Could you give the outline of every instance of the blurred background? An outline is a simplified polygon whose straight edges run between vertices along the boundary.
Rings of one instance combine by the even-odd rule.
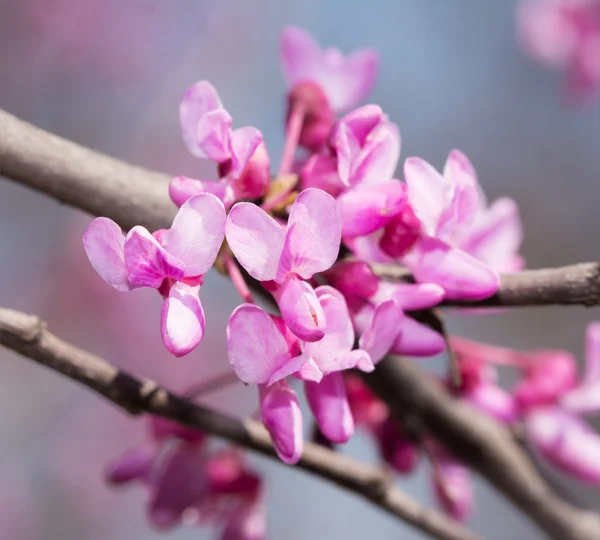
[[[306,27],[325,45],[336,45],[345,51],[369,45],[381,53],[381,72],[372,98],[400,125],[403,141],[402,158],[417,154],[440,169],[450,149],[460,148],[472,159],[489,200],[507,194],[519,203],[527,236],[522,251],[530,268],[599,259],[600,197],[600,109],[598,105],[568,106],[561,98],[561,77],[531,63],[515,40],[515,1],[481,2],[474,0],[344,0],[295,2],[275,0],[0,0],[0,108],[53,132],[108,154],[169,173],[214,179],[213,167],[189,156],[180,138],[177,109],[183,91],[200,78],[214,83],[237,126],[254,125],[263,132],[274,166],[283,147],[284,84],[278,61],[278,33],[288,22]],[[0,348],[0,529],[7,540],[152,539],[162,537],[146,524],[143,489],[110,490],[101,479],[106,461],[143,440],[145,427],[73,383]],[[210,275],[201,295],[209,324],[202,346],[184,359],[174,359],[164,352],[159,335],[160,297],[148,289],[124,296],[110,288],[92,271],[81,246],[81,235],[91,218],[10,182],[0,180],[0,305],[42,315],[57,334],[136,372],[178,389],[226,371],[224,325],[239,299],[220,276]],[[252,462],[267,478],[269,539],[419,538],[423,536],[357,499],[309,476],[260,457]],[[514,347],[568,348],[581,357],[585,324],[600,316],[598,309],[574,308],[525,310],[481,317],[451,316],[451,329],[462,335]],[[470,525],[488,539],[542,537],[518,513],[477,478],[476,511]],[[209,397],[212,405],[242,416],[256,409],[255,391],[236,385]],[[433,504],[424,470],[398,483],[427,505]],[[345,450],[364,460],[376,460],[370,441],[358,433]],[[176,540],[213,538],[211,529],[180,529],[168,534]],[[582,500],[593,504],[600,494],[555,476]],[[440,362],[426,360],[423,365],[434,369]]]

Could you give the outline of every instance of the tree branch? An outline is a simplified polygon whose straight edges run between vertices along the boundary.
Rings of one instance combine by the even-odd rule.
[[[62,340],[48,331],[44,322],[36,317],[0,307],[0,344],[85,385],[131,414],[147,413],[167,418],[271,457],[276,457],[269,435],[259,423],[251,420],[241,421],[191,402],[170,392],[155,382],[147,379],[139,379],[99,358]],[[307,442],[301,461],[296,466],[364,497],[377,506],[394,516],[435,537],[447,540],[475,540],[478,536],[458,523],[440,513],[423,508],[418,502],[394,487],[392,479],[381,469],[364,464],[349,457]]]
[[[576,508],[556,495],[540,475],[532,462],[507,429],[488,416],[451,397],[447,392],[441,391],[439,384],[431,377],[419,370],[412,362],[396,357],[388,357],[378,364],[374,373],[363,375],[365,380],[378,395],[390,406],[394,415],[413,432],[428,432],[453,451],[456,456],[476,470],[514,503],[516,507],[532,519],[552,538],[559,540],[595,540],[600,538],[600,517],[594,513]]]

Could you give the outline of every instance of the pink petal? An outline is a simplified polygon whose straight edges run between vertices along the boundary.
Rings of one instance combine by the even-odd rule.
[[[287,82],[291,86],[298,82],[308,80],[313,80],[316,72],[318,69],[322,53],[319,45],[309,33],[299,27],[293,26],[286,26],[281,33],[280,44],[280,52],[282,68]]]
[[[379,69],[379,56],[377,52],[371,49],[363,49],[350,54],[343,63],[336,76],[325,76],[321,78],[326,93],[334,110],[339,111],[344,111],[355,107],[372,92]]]
[[[183,356],[189,353],[199,344],[203,337],[205,329],[205,317],[199,297],[200,286],[192,287],[180,282],[173,285],[170,290],[168,298],[164,301],[161,311],[161,334],[163,342],[168,351],[177,357]]]
[[[291,375],[298,374],[299,377],[307,377],[311,379],[321,380],[322,376],[318,367],[313,360],[307,354],[301,354],[286,361],[274,372],[267,383],[267,387],[268,387]]]
[[[204,463],[200,456],[194,448],[183,447],[174,450],[163,459],[158,470],[154,472],[151,481],[152,490],[149,506],[149,517],[153,525],[160,529],[168,529],[176,525],[181,521],[184,511],[195,506],[207,493],[208,489]]]
[[[384,226],[396,215],[401,212],[406,200],[406,191],[403,183],[395,180],[371,186],[362,186],[348,190],[336,199],[342,222],[342,233],[344,237],[350,237],[367,235]]]
[[[593,322],[588,325],[586,331],[585,362],[585,371],[583,379],[583,384],[590,384],[600,382],[600,322]]]
[[[324,337],[326,329],[326,320],[324,312],[312,287],[307,283],[298,279],[295,275],[290,275],[285,280],[275,295],[284,320],[292,332],[301,339],[305,341],[318,341]]]
[[[135,287],[128,282],[128,274],[124,258],[124,250],[125,238],[121,229],[116,223],[104,217],[94,219],[83,234],[83,245],[90,262],[96,271],[109,285],[122,292],[128,291]]]
[[[144,444],[128,451],[110,462],[107,466],[105,472],[105,476],[108,482],[115,485],[127,483],[134,480],[142,480],[146,478],[150,471],[154,460],[156,456],[156,450],[151,444]]]
[[[600,436],[585,423],[577,417],[565,412],[558,408],[537,408],[525,417],[526,433],[540,453],[555,466],[570,475],[590,484],[600,484]]]
[[[347,396],[343,377],[341,373],[337,372],[325,376],[320,383],[305,383],[305,391],[308,402],[323,435],[336,444],[342,444],[348,441],[354,432],[354,421]]]
[[[523,268],[523,261],[518,252],[523,239],[523,229],[520,219],[518,205],[510,198],[500,198],[493,202],[487,210],[482,211],[475,224],[471,229],[467,238],[463,239],[460,244],[460,248],[487,264],[497,272],[514,272]]]
[[[394,300],[388,300],[377,305],[373,311],[368,324],[361,333],[359,344],[360,348],[366,350],[370,355],[374,364],[377,364],[389,351],[396,340],[403,327],[404,316],[402,311]]]
[[[368,352],[360,348],[355,350],[339,352],[333,360],[329,362],[328,369],[329,373],[337,372],[352,369],[356,369],[368,373],[374,371],[375,367],[374,362]]]
[[[380,452],[384,460],[397,472],[401,474],[408,474],[415,470],[419,462],[420,454],[420,450],[415,444],[402,433],[395,418],[389,415],[386,420],[377,427],[376,434]]]
[[[443,288],[438,285],[430,283],[404,284],[379,281],[376,293],[372,294],[371,301],[377,303],[393,298],[404,311],[427,309],[433,307],[441,302],[445,295]]]
[[[421,222],[423,229],[427,234],[432,236],[436,234],[440,218],[442,213],[449,203],[452,193],[452,185],[429,164],[420,158],[407,158],[404,167],[404,173],[407,186],[408,200],[415,214]]]
[[[270,161],[266,146],[262,141],[253,152],[239,176],[231,178],[227,185],[231,185],[232,193],[232,200],[257,199],[265,196],[271,179],[270,166]],[[233,176],[232,170],[228,173]]]
[[[373,272],[371,268],[367,263],[360,261],[342,261],[337,263],[329,270],[324,273],[327,282],[346,297],[355,297],[363,300],[367,300],[377,293],[380,284],[380,280]]]
[[[433,473],[434,485],[434,492],[439,503],[446,512],[455,519],[459,521],[465,521],[472,514],[474,499],[473,486],[469,469],[444,451],[436,451],[435,462],[436,469]]]
[[[249,304],[243,304],[235,309],[230,318],[226,328],[227,346],[229,361],[238,377],[244,382],[250,384],[266,384],[278,370],[292,360],[290,356],[288,346],[285,339],[270,316],[258,306]]]
[[[263,135],[259,130],[253,127],[245,127],[234,130],[231,134],[231,150],[232,162],[231,169],[229,173],[232,177],[239,177],[245,168],[254,153],[263,140]]]
[[[348,155],[345,148],[347,143],[343,139],[347,137],[347,133],[351,133],[358,147],[363,146],[370,133],[374,130],[376,126],[386,118],[382,110],[378,105],[370,104],[358,108],[348,113],[341,118],[335,127],[332,136],[332,146],[336,149],[338,160],[340,157],[340,152],[345,155]]]
[[[344,239],[344,242],[348,248],[352,251],[356,258],[369,262],[391,263],[395,262],[393,258],[385,252],[382,249],[380,245],[384,231],[385,230],[379,230],[369,235],[360,237]]]
[[[321,381],[323,377],[323,373],[315,361],[311,358],[306,355],[303,355],[308,358],[303,364],[300,369],[293,374],[297,379],[304,381],[317,382],[317,383]]]
[[[429,282],[437,284],[445,290],[446,298],[454,300],[478,300],[486,298],[496,293],[500,284],[498,274],[486,265],[460,249],[454,248],[443,242],[434,238],[423,238],[419,243],[420,255],[417,263],[411,266],[414,278],[419,282]]]
[[[178,281],[184,277],[186,264],[166,251],[146,229],[140,226],[136,226],[130,230],[126,238],[124,246],[125,263],[127,268],[129,282],[136,285],[159,288],[165,278],[171,278]]]
[[[251,203],[236,203],[228,215],[225,229],[227,241],[236,258],[251,276],[260,281],[267,281],[275,279],[285,236],[285,230],[270,216],[257,206]]]
[[[310,188],[317,188],[326,192],[335,197],[345,188],[337,172],[337,163],[335,157],[329,155],[319,154],[313,154],[302,168],[300,176],[301,186],[303,190]]]
[[[315,290],[327,323],[327,327],[324,337],[318,341],[303,344],[303,352],[313,358],[323,373],[329,373],[337,355],[350,351],[354,343],[354,332],[346,303],[342,295],[331,287],[322,285]]]
[[[196,156],[202,158],[207,157],[203,150],[199,146],[197,132],[199,122],[202,117],[209,112],[218,109],[222,109],[223,106],[217,92],[209,82],[205,81],[200,81],[188,89],[184,95],[181,103],[179,109],[180,122],[184,141],[191,153]]]
[[[302,456],[303,448],[303,436],[302,415],[296,394],[284,380],[279,382],[267,388],[263,385],[259,386],[261,410],[263,423],[271,435],[277,453],[281,460],[288,464],[296,464]]]
[[[463,399],[480,410],[502,422],[509,424],[518,419],[519,411],[515,400],[513,396],[502,388],[492,383],[482,383],[476,385],[471,389],[462,395]]]
[[[217,109],[208,112],[200,118],[197,127],[196,134],[198,146],[207,158],[217,162],[225,162],[231,158],[231,129],[232,119],[229,113],[224,109]]]
[[[202,193],[211,193],[217,197],[226,204],[231,204],[233,194],[228,183],[224,182],[205,180],[198,180],[182,176],[179,176],[172,179],[169,185],[169,195],[172,201],[179,207],[180,207],[193,196]]]
[[[178,212],[169,231],[164,235],[163,246],[169,253],[185,263],[185,277],[192,277],[205,274],[213,265],[224,238],[226,214],[223,203],[212,194],[206,193],[193,196],[183,205]]]
[[[305,279],[309,279],[316,273],[326,270],[332,266],[338,256],[341,239],[341,223],[336,204],[335,199],[322,190],[311,188],[300,193],[292,207],[288,221],[288,225],[278,270],[278,280],[293,272]]]
[[[265,505],[259,502],[252,502],[248,503],[244,503],[238,508],[233,511],[226,519],[226,524],[219,540],[265,540],[267,537],[267,527],[266,510]]]
[[[406,316],[403,320],[401,330],[392,347],[391,352],[395,354],[400,354],[419,357],[428,357],[437,355],[444,351],[446,346],[443,336],[425,325],[418,322],[411,317]]]

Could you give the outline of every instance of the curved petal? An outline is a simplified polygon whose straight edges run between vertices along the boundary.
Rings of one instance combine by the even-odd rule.
[[[465,521],[472,513],[474,500],[473,487],[470,471],[467,467],[445,452],[440,450],[435,452],[434,463],[435,470],[433,476],[434,492],[439,503],[446,512],[455,519],[459,521]]]
[[[430,328],[418,322],[411,317],[405,316],[402,322],[402,328],[393,345],[391,351],[396,354],[420,357],[428,357],[437,355],[444,351],[446,346],[443,336]]]
[[[322,77],[321,80],[332,107],[336,111],[344,111],[354,108],[370,94],[374,86],[379,69],[379,54],[374,49],[362,49],[351,54],[344,60],[341,66],[331,66],[337,71],[337,76]]]
[[[272,375],[266,385],[270,386],[291,375],[297,375],[301,378],[305,377],[309,379],[319,380],[322,378],[322,374],[311,357],[305,354],[302,354],[295,357],[291,358],[279,367]]]
[[[105,470],[105,476],[108,482],[115,485],[123,484],[136,480],[142,480],[146,479],[152,467],[153,462],[156,457],[156,451],[152,444],[144,444],[130,450],[108,463]]]
[[[199,147],[197,130],[200,119],[209,112],[223,107],[219,96],[214,87],[207,81],[200,81],[188,89],[185,93],[179,107],[180,124],[184,141],[191,153],[196,156],[202,158],[207,157],[203,150]]]
[[[286,26],[281,33],[280,42],[280,56],[283,72],[287,82],[290,86],[298,82],[306,80],[313,80],[319,69],[322,52],[319,45],[310,34],[300,27],[294,26]]]
[[[262,421],[272,437],[275,448],[280,459],[288,464],[294,464],[298,462],[303,452],[303,431],[301,411],[296,394],[285,381],[280,381],[269,387],[259,386]]]
[[[184,277],[192,277],[204,274],[212,267],[216,258],[224,238],[226,215],[223,203],[214,195],[206,193],[193,196],[179,210],[170,229],[166,232],[163,238],[163,246],[170,253],[185,263],[185,270]]]
[[[348,441],[354,432],[354,420],[348,400],[342,373],[336,372],[325,376],[320,383],[305,382],[305,391],[308,402],[321,432],[327,439],[336,444],[342,444]]]
[[[440,218],[452,195],[452,187],[446,179],[427,162],[419,158],[410,157],[406,161],[404,167],[404,174],[407,187],[408,200],[415,214],[421,222],[424,231],[431,236],[436,234]]]
[[[420,283],[412,284],[394,283],[379,281],[376,293],[371,298],[372,302],[377,303],[393,298],[403,310],[408,311],[426,309],[430,308],[438,304],[443,300],[445,293],[443,288],[433,283]]]
[[[322,286],[317,288],[315,292],[322,308],[327,325],[324,337],[318,341],[303,343],[303,352],[312,357],[323,372],[329,373],[334,364],[336,356],[351,350],[354,342],[354,331],[346,303],[342,295],[330,286]]]
[[[226,328],[227,346],[229,361],[238,377],[245,383],[258,384],[266,384],[278,370],[292,360],[290,356],[288,346],[285,339],[270,316],[258,306],[250,304],[243,304],[233,311]]]
[[[338,256],[341,239],[341,222],[335,200],[327,193],[318,189],[311,188],[300,193],[292,207],[288,221],[288,228],[281,253],[281,259],[277,272],[279,280],[291,272],[295,272],[303,278],[308,279],[316,273],[326,270],[332,266]]]
[[[313,288],[307,283],[298,279],[293,275],[289,275],[279,289],[274,293],[280,309],[282,317],[292,332],[302,340],[311,342],[321,340],[325,334],[327,326],[325,314]]]
[[[93,267],[103,280],[116,289],[122,292],[130,291],[135,287],[130,284],[128,278],[128,272],[125,264],[124,251],[125,237],[120,227],[113,221],[104,217],[100,217],[93,220],[86,230],[83,236],[83,245],[89,260]]]
[[[227,218],[225,230],[228,244],[236,258],[251,276],[260,281],[267,281],[275,279],[285,236],[285,230],[270,216],[263,210],[251,203],[237,203],[231,210]]]
[[[171,278],[179,282],[185,275],[185,263],[166,251],[146,229],[140,226],[136,226],[129,231],[124,244],[124,258],[128,273],[129,282],[136,285],[159,288],[165,278]]]
[[[415,470],[418,464],[421,453],[421,449],[402,432],[396,419],[390,415],[376,427],[376,436],[382,458],[397,472],[401,474],[407,474]]]
[[[323,154],[313,154],[308,160],[303,167],[300,174],[300,181],[302,189],[315,188],[320,189],[335,197],[346,187],[338,175],[336,158],[332,156]]]
[[[323,373],[318,366],[314,360],[306,355],[301,355],[306,357],[308,359],[302,364],[301,368],[292,374],[298,379],[304,381],[317,382],[317,383],[321,381],[323,377]]]
[[[377,125],[384,120],[385,116],[380,106],[373,104],[368,104],[349,112],[341,118],[334,128],[331,139],[333,148],[335,148],[338,159],[340,159],[340,153],[345,153],[344,147],[345,143],[343,139],[345,136],[343,132],[338,133],[343,127],[346,133],[352,133],[354,139],[358,147],[362,146],[370,133],[374,130]]]
[[[453,300],[478,300],[486,298],[496,293],[499,287],[500,283],[498,274],[482,262],[465,252],[434,238],[423,238],[419,243],[420,254],[416,264],[411,264],[414,278],[419,282],[429,282],[437,284],[445,290],[446,298]]]
[[[173,285],[169,292],[169,296],[165,299],[161,311],[161,333],[163,342],[168,351],[177,357],[183,356],[189,353],[199,344],[203,337],[205,329],[205,317],[199,297],[200,286],[191,287],[181,282]]]
[[[370,355],[374,364],[376,364],[388,353],[395,342],[399,334],[403,331],[404,315],[401,309],[394,300],[388,300],[377,305],[374,310],[367,327],[362,331],[359,343],[359,347],[367,351]]]
[[[342,223],[342,233],[344,237],[351,237],[367,235],[386,225],[393,217],[402,211],[406,200],[406,192],[404,184],[396,180],[370,186],[362,186],[348,190],[337,198],[337,203]]]
[[[221,108],[205,113],[199,120],[196,131],[197,145],[207,158],[220,163],[226,161],[231,158],[231,129],[232,119],[227,110]]]
[[[366,262],[354,261],[341,261],[337,263],[329,270],[323,274],[328,283],[346,297],[355,297],[364,300],[368,300],[377,292],[380,285],[380,281],[371,268]]]
[[[211,193],[225,203],[230,203],[232,196],[231,189],[226,182],[206,180],[199,180],[183,176],[179,176],[172,179],[169,185],[169,195],[172,200],[179,208],[192,197],[201,193]]]
[[[353,164],[350,181],[351,185],[366,184],[371,185],[390,181],[398,164],[401,144],[400,133],[397,125],[387,121],[383,121],[370,133],[358,157]]]
[[[229,173],[230,176],[236,178],[240,176],[254,153],[263,140],[263,134],[256,128],[250,126],[241,128],[232,131],[230,139],[232,164]]]

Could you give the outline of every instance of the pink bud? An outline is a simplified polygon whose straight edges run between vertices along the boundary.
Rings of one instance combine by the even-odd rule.
[[[412,247],[419,237],[420,231],[420,223],[410,206],[406,205],[403,210],[390,221],[384,229],[384,233],[380,241],[380,247],[386,254],[394,258],[400,258]]]
[[[324,275],[330,285],[339,291],[346,297],[357,297],[364,300],[367,300],[378,292],[379,279],[373,272],[371,268],[367,263],[359,261],[344,261],[335,264],[332,268],[324,273]]]
[[[413,471],[417,467],[420,456],[419,450],[412,441],[403,435],[396,420],[391,417],[389,417],[381,426],[377,434],[381,455],[386,462],[396,471],[402,474],[407,474]]]

